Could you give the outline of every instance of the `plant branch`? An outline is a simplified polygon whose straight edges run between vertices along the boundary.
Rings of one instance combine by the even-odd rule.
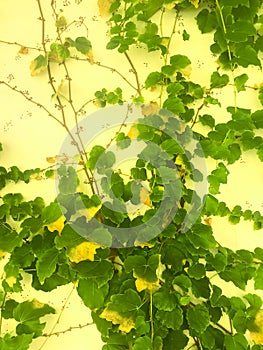
[[[0,308],[0,315],[1,313],[0,318],[0,336],[1,338],[2,331],[2,327],[3,319],[2,312],[4,308],[7,294],[7,292],[5,292],[3,296],[3,298]]]
[[[93,325],[94,325],[94,322],[89,322],[91,323],[83,324],[85,325],[72,326],[67,329],[64,329],[66,330],[50,333],[46,333],[42,334],[42,337],[46,337],[57,336],[67,333],[74,330],[81,329],[82,329],[88,326]]]
[[[17,42],[11,42],[3,40],[0,40],[0,43],[7,44],[7,45],[11,45],[15,46],[24,47],[28,49],[37,51],[41,52],[41,51],[43,52],[44,50],[40,48],[28,46]]]
[[[124,54],[130,65],[135,76],[137,87],[137,91],[140,96],[142,95],[141,90],[139,79],[138,73],[131,59],[126,51],[125,50]]]
[[[59,323],[63,313],[70,298],[76,287],[74,283],[73,286],[73,287],[67,297],[61,309],[57,319],[51,330],[48,334],[44,335],[46,338],[38,350],[42,350],[46,343],[49,337],[53,335],[56,327]]]

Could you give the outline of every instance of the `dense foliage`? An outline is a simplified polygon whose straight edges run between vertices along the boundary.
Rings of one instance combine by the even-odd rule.
[[[131,82],[113,67],[112,72],[119,75],[134,91],[133,97],[125,96],[124,87],[115,87],[110,91],[103,87],[94,93],[93,101],[100,109],[111,105],[134,106],[144,115],[127,128],[125,119],[109,144],[94,146],[87,151],[81,141],[79,114],[85,112],[85,103],[80,109],[76,108],[71,98],[71,80],[67,64],[69,60],[85,59],[92,65],[103,66],[93,58],[92,44],[88,37],[69,38],[67,34],[68,22],[58,11],[56,1],[52,1],[51,7],[54,15],[57,39],[49,43],[42,37],[42,52],[31,62],[31,76],[45,75],[49,77],[53,100],[57,106],[57,114],[51,113],[46,105],[42,105],[5,80],[0,83],[43,109],[66,129],[76,149],[77,162],[73,167],[71,159],[65,159],[61,156],[47,159],[53,165],[48,169],[21,170],[16,165],[10,168],[0,167],[0,188],[4,189],[10,183],[30,182],[38,177],[57,178],[59,195],[48,205],[39,197],[26,202],[21,193],[9,193],[1,196],[0,215],[0,254],[6,261],[2,278],[1,305],[1,324],[10,319],[16,320],[15,332],[0,335],[0,349],[28,349],[33,339],[42,336],[45,324],[39,319],[44,315],[56,312],[53,308],[36,300],[16,301],[15,294],[23,289],[22,281],[24,274],[31,274],[33,289],[49,292],[64,284],[74,284],[81,299],[89,309],[105,344],[102,350],[167,350],[182,349],[227,350],[263,350],[263,337],[256,323],[263,303],[259,295],[245,292],[248,281],[253,281],[255,290],[263,290],[263,248],[257,247],[253,252],[243,249],[235,251],[223,246],[214,238],[212,220],[214,216],[226,217],[232,225],[249,219],[255,230],[263,229],[263,217],[259,211],[243,210],[239,203],[232,208],[217,198],[221,184],[227,184],[229,166],[239,160],[244,151],[253,150],[259,161],[263,161],[263,140],[259,133],[263,127],[263,109],[256,110],[241,108],[237,105],[237,95],[252,89],[263,106],[263,86],[247,86],[250,66],[261,67],[263,44],[263,18],[260,0],[211,0],[205,1],[191,0],[107,0],[98,2],[101,15],[106,17],[109,27],[108,51],[121,54],[130,63],[135,83]],[[186,43],[191,37],[186,28],[179,32],[176,28],[178,20],[188,11],[192,11],[201,34],[213,33],[213,42],[210,49],[215,59],[215,68],[211,75],[209,87],[191,80],[191,59],[177,51],[172,42],[174,36],[180,35]],[[128,175],[114,168],[116,157],[110,146],[114,141],[121,150],[129,149],[136,140],[143,140],[145,145]],[[161,56],[159,69],[151,71],[142,83],[129,53],[146,47],[145,55],[157,51]],[[225,115],[225,122],[219,122],[207,107],[221,105],[220,97],[215,93],[230,88],[233,95],[233,104],[222,110]],[[65,68],[65,82],[68,86],[67,96],[61,94],[61,88],[56,89],[53,80],[53,69],[57,63]],[[214,161],[214,169],[206,177],[193,162],[194,157]],[[230,282],[243,292],[241,296],[226,296],[220,285],[220,280]],[[72,133],[66,123],[64,102],[70,106],[76,122],[76,133]],[[209,193],[202,199],[195,191],[195,185],[207,179]],[[125,208],[128,203],[141,206],[141,210],[132,218]],[[45,19],[41,1],[37,0],[41,19],[44,29]],[[173,19],[169,37],[166,33],[167,27],[166,16]],[[103,189],[107,201],[103,200],[97,188]],[[195,146],[190,153],[188,145],[195,139]],[[127,237],[124,232],[133,233]]]

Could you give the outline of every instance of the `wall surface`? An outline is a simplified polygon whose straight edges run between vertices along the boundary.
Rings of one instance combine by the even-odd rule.
[[[4,150],[1,154],[1,165],[8,167],[15,164],[23,169],[35,167],[44,168],[50,166],[45,159],[58,154],[66,133],[60,125],[46,115],[44,111],[28,102],[24,98],[0,85],[0,104],[1,108],[0,127],[1,142]],[[253,152],[246,152],[240,161],[229,167],[230,173],[228,184],[221,187],[222,191],[218,198],[223,199],[230,207],[239,203],[244,209],[263,210],[263,166]],[[20,44],[29,47],[38,47],[41,42],[41,24],[36,0],[19,0],[5,1],[1,0],[0,5],[0,41]],[[30,77],[29,64],[37,55],[37,50],[29,49],[27,54],[19,53],[20,46],[0,42],[1,53],[0,58],[0,80],[6,80],[24,90],[28,90],[34,98],[52,109],[53,103],[45,72],[35,77]],[[20,301],[27,297],[49,303],[57,309],[57,315],[46,317],[47,323],[45,333],[57,332],[84,325],[91,321],[90,313],[80,300],[73,286],[63,286],[50,293],[36,292],[30,288],[27,275],[24,282],[27,287],[26,292],[15,297]],[[67,1],[60,2],[64,15],[69,21],[83,16],[87,25],[89,38],[93,45],[93,52],[95,60],[118,70],[130,79],[135,80],[128,64],[118,53],[104,50],[107,40],[105,19],[100,17],[96,0],[84,0],[77,5],[77,1],[71,0],[71,4],[67,6]],[[108,69],[84,62],[73,62],[69,64],[73,80],[74,102],[80,105],[85,101],[93,98],[95,91],[103,88],[114,89],[119,86],[124,86],[126,98],[129,99],[133,92],[129,85],[124,85],[122,78]],[[178,53],[189,55],[193,68],[191,79],[197,81],[204,86],[208,86],[214,62],[209,49],[211,35],[200,36],[195,24],[193,14],[189,11],[179,26],[178,31],[185,25],[192,38],[186,44],[178,37],[173,43]],[[95,326],[88,326],[62,334],[36,340],[32,343],[31,350],[56,350],[85,349],[100,350],[103,346]],[[252,249],[257,246],[262,246],[262,231],[253,231],[250,221],[233,227],[225,218],[214,218],[213,223],[216,240],[234,250],[243,248]],[[25,194],[26,199],[32,199],[38,196],[44,197],[47,203],[53,200],[56,194],[55,186],[53,180],[43,180],[19,185],[19,191]],[[156,53],[152,54],[150,61],[145,62],[145,50],[139,49],[133,56],[134,63],[143,81],[148,72],[152,71],[160,58]],[[237,106],[245,108],[261,108],[254,94],[244,96],[242,92],[238,95]],[[42,1],[47,20],[46,24],[51,40],[55,37],[51,24],[53,20],[47,1]],[[250,82],[261,84],[262,80],[262,72],[256,68],[251,68]],[[233,104],[232,91],[226,89],[223,96],[218,94],[224,106]],[[209,107],[221,121],[226,120],[227,116],[222,114],[220,107]],[[223,287],[229,294],[237,292],[230,283],[225,283]],[[76,27],[68,34],[74,36],[74,31],[79,36],[86,34],[84,30]],[[86,108],[87,115],[97,108],[91,102]],[[18,187],[10,185],[4,190],[7,192],[18,191]],[[64,309],[58,324],[52,329],[62,307]],[[58,75],[62,74],[57,67]],[[55,84],[61,83],[58,78]],[[208,163],[208,168],[214,165]]]

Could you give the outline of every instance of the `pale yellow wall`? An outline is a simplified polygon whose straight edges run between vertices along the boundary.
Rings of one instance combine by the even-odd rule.
[[[47,167],[46,157],[57,155],[66,133],[55,121],[48,118],[45,113],[5,87],[0,86],[0,103],[1,109],[0,126],[1,142],[5,148],[1,155],[1,165],[8,167],[15,164],[22,168]],[[263,166],[253,152],[247,152],[237,164],[229,167],[230,173],[228,185],[222,185],[222,193],[219,197],[230,206],[240,204],[244,209],[263,210]],[[41,25],[36,1],[28,0],[16,0],[8,1],[0,0],[0,40],[15,42],[30,46],[35,46],[40,43]],[[30,77],[29,64],[39,54],[31,49],[27,55],[18,54],[19,46],[0,44],[0,80],[8,80],[11,74],[15,77],[10,83],[24,90],[29,90],[35,98],[53,110],[51,95],[45,74],[35,77]],[[72,0],[70,7],[64,7],[64,14],[69,20],[84,16],[89,30],[89,37],[92,43],[95,60],[118,69],[133,82],[134,78],[129,66],[122,56],[114,51],[109,53],[105,49],[107,27],[104,20],[100,18],[95,0],[84,0],[78,5]],[[73,80],[74,101],[80,105],[86,100],[94,97],[94,92],[104,87],[114,89],[118,86],[122,86],[127,98],[134,92],[116,74],[85,62],[70,62],[69,67],[72,72]],[[171,43],[177,53],[189,55],[194,67],[191,78],[204,86],[208,86],[211,73],[215,70],[214,62],[209,50],[210,35],[202,36],[200,42],[200,35],[193,23],[193,13],[189,12],[184,21],[187,30],[191,35],[190,42],[183,42],[179,37]],[[225,218],[214,218],[213,222],[216,239],[221,243],[233,249],[252,249],[256,246],[262,246],[263,239],[262,231],[253,231],[251,223],[246,222],[236,226],[230,225]],[[85,349],[100,350],[102,345],[98,333],[94,326],[70,332],[58,337],[50,337],[43,348],[45,350],[56,350]],[[61,330],[87,323],[90,319],[89,312],[82,304],[74,291],[55,331]],[[30,199],[40,195],[48,202],[54,199],[55,193],[54,183],[50,180],[41,182],[33,181],[29,185],[22,184],[15,187],[9,186],[5,191],[20,191],[26,194],[26,198]],[[21,300],[25,297],[35,297],[44,302],[50,302],[59,311],[72,288],[65,285],[51,293],[35,292],[28,287],[23,295],[17,295],[17,299]],[[138,53],[132,51],[132,57],[143,81],[149,72],[158,64],[159,54],[151,54],[148,69],[144,63],[148,61],[142,48]],[[236,105],[240,107],[257,109],[261,108],[254,93],[239,93]],[[233,95],[231,88],[218,93],[224,107],[233,104]],[[250,76],[251,84],[262,82],[262,73],[256,68],[252,68]],[[218,107],[208,109],[217,115],[219,120],[226,121],[227,115]],[[44,338],[33,342],[30,350],[39,350]],[[57,316],[48,317],[47,333],[52,328]],[[85,31],[83,29],[70,32],[71,37],[85,35]],[[47,31],[51,28],[52,16],[46,11]],[[231,284],[223,283],[227,293],[236,293]],[[97,109],[92,104],[87,107],[87,113]],[[49,1],[43,0],[43,9],[47,9]],[[63,78],[61,69],[57,68],[57,73]],[[213,169],[214,164],[208,164],[209,168]],[[55,37],[51,31],[51,39]],[[57,84],[61,83],[59,77]]]

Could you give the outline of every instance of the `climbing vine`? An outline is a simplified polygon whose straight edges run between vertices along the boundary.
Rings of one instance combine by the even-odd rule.
[[[38,48],[0,38],[0,44],[17,46],[21,56],[35,51],[36,55],[29,65],[29,79],[38,79],[39,85],[49,80],[50,98],[44,104],[9,79],[0,81],[1,88],[23,97],[27,103],[36,106],[66,131],[67,152],[47,157],[47,167],[22,170],[18,166],[0,167],[0,189],[5,191],[10,183],[18,184],[44,179],[57,184],[57,197],[49,204],[41,196],[28,201],[19,191],[0,196],[0,255],[5,264],[1,279],[0,304],[0,349],[29,350],[35,338],[43,337],[43,343],[39,350],[46,347],[46,338],[90,325],[73,326],[60,332],[45,333],[45,322],[40,320],[44,315],[56,313],[54,308],[35,299],[18,302],[15,295],[23,290],[23,277],[30,276],[33,289],[49,292],[70,283],[89,310],[104,343],[103,350],[245,349],[250,350],[263,350],[262,301],[259,294],[246,292],[247,283],[253,283],[255,291],[263,290],[263,248],[233,250],[217,241],[213,232],[213,217],[226,217],[230,224],[249,221],[255,230],[263,230],[263,217],[260,212],[242,208],[238,202],[233,207],[219,198],[222,184],[227,184],[232,164],[238,162],[246,151],[253,150],[257,162],[263,162],[263,109],[241,105],[239,96],[252,91],[259,106],[263,106],[263,87],[261,82],[251,82],[249,68],[262,70],[263,34],[263,14],[260,0],[98,0],[98,14],[107,25],[107,54],[128,65],[129,75],[114,66],[96,60],[95,48],[100,44],[92,42],[85,18],[89,12],[89,1],[77,1],[85,10],[77,20],[67,17],[62,8],[70,8],[71,3],[52,0],[49,5],[37,0],[34,5],[41,29],[41,44]],[[190,77],[197,68],[183,50],[183,44],[191,41],[191,31],[183,22],[190,13],[200,32],[211,39],[212,69],[208,86]],[[84,73],[92,69],[111,72],[113,78],[110,87],[102,84],[99,90],[90,90],[79,105],[75,100],[75,82],[71,67],[85,63]],[[84,135],[89,130],[96,131],[95,118],[85,116],[88,105],[98,112],[103,110],[109,117],[121,112],[117,127],[104,143],[87,147]],[[123,169],[115,166],[118,150],[125,152],[141,141],[142,146],[133,165]],[[238,295],[227,296],[219,281],[229,282],[241,291]],[[12,320],[16,323],[13,330],[3,332],[3,326]],[[46,23],[47,12],[53,19],[52,36]],[[207,162],[213,167],[207,175],[201,165]],[[225,106],[224,98],[227,94],[232,96],[232,104]],[[224,115],[223,122],[218,117],[218,111]],[[127,207],[136,208],[131,215]],[[115,86],[114,77],[121,83]],[[114,120],[107,119],[107,126]],[[4,143],[0,151],[5,152]]]

